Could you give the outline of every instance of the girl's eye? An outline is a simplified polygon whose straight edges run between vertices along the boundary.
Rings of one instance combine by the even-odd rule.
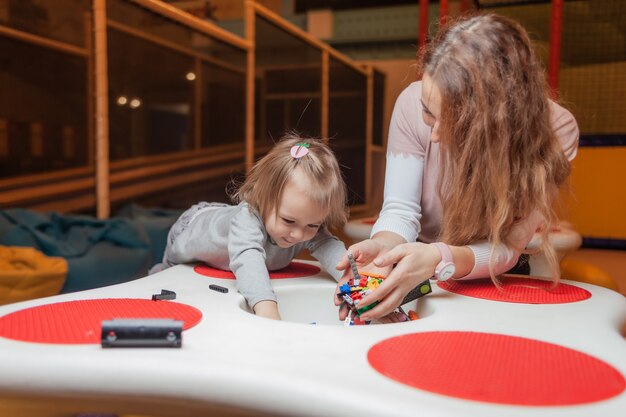
[[[315,229],[319,229],[320,225],[318,224],[309,224],[308,227],[311,228]]]
[[[283,221],[288,224],[293,224],[294,222],[293,220],[285,219],[287,218],[282,218]]]

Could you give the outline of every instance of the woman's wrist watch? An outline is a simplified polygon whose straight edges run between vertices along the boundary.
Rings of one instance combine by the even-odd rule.
[[[441,260],[435,268],[435,272],[434,276],[437,280],[441,281],[445,281],[452,277],[456,270],[456,266],[455,266],[450,248],[444,242],[440,242],[431,243],[438,248],[441,255]]]

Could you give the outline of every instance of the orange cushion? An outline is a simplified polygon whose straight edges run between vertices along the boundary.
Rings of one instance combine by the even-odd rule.
[[[68,268],[67,261],[60,257],[50,257],[31,247],[0,246],[0,305],[58,294],[62,287],[67,276]]]
[[[611,289],[615,291],[619,291],[618,286],[616,282],[611,275],[601,268],[593,264],[577,259],[565,257],[560,263],[561,272],[562,278],[576,281],[589,283]]]

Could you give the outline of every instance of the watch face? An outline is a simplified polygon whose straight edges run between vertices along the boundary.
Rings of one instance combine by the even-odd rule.
[[[453,276],[455,272],[455,265],[452,263],[445,263],[437,272],[437,278],[442,281],[446,281],[447,280]]]

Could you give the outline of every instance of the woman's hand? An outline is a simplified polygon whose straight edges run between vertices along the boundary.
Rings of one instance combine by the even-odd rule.
[[[336,267],[337,270],[343,270],[344,272],[342,279],[346,277],[352,277],[352,269],[348,258],[348,254],[352,254],[357,265],[361,269],[363,266],[372,264],[372,261],[386,252],[386,249],[383,244],[373,239],[367,239],[349,247],[346,253],[340,260]],[[373,268],[380,269],[375,266],[371,265]],[[368,270],[368,272],[377,272]]]
[[[421,282],[432,277],[436,266],[441,260],[441,255],[438,249],[433,245],[421,243],[406,243],[397,246],[389,251],[374,258],[372,263],[380,268],[389,268],[395,264],[396,266],[378,288],[362,299],[359,304],[361,308],[377,301],[380,302],[374,308],[363,313],[361,319],[367,321],[381,318],[390,314],[398,307],[406,295]]]

